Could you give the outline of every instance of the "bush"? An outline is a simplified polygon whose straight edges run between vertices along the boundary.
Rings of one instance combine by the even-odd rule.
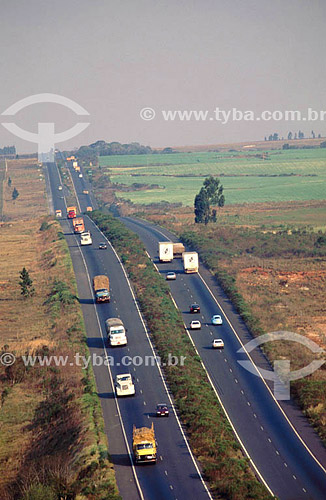
[[[52,487],[39,483],[35,483],[29,487],[27,492],[26,492],[22,498],[22,500],[57,500],[57,495],[55,491],[54,491]]]

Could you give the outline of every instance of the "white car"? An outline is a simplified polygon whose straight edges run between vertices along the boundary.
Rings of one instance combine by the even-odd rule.
[[[63,189],[61,185],[59,185],[58,188],[59,191],[63,191],[61,190]]]
[[[119,398],[119,396],[124,396],[135,395],[135,385],[134,387],[132,376],[128,373],[126,374],[121,374],[116,376],[115,382],[115,386],[116,394]]]
[[[90,232],[85,232],[81,233],[81,238],[80,242],[81,246],[87,245],[91,245],[92,244],[92,240]]]
[[[81,172],[79,175],[79,178],[83,178],[83,174]]]
[[[212,348],[215,349],[223,349],[224,347],[224,341],[221,339],[214,339],[212,343]]]
[[[201,329],[201,322],[198,320],[194,320],[192,321],[191,321],[190,325],[190,329],[192,330],[197,329]]]
[[[223,324],[223,321],[221,316],[219,315],[214,315],[211,320],[212,324],[215,325],[219,325]]]

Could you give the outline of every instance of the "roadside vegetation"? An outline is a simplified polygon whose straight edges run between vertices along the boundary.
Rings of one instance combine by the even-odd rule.
[[[92,370],[83,370],[74,363],[74,354],[88,355],[81,311],[76,297],[77,290],[68,249],[62,234],[60,224],[51,218],[42,216],[45,212],[44,183],[40,182],[36,165],[27,160],[26,164],[22,161],[8,161],[10,176],[21,193],[17,201],[6,199],[4,217],[6,221],[0,225],[0,342],[0,356],[5,360],[4,353],[12,353],[17,360],[12,364],[0,364],[0,466],[2,473],[0,479],[0,496],[1,500],[79,499],[106,500],[119,498],[113,468],[108,452],[101,409],[97,394]],[[69,360],[65,367],[57,366],[54,361],[48,366],[42,366],[37,362],[26,367],[22,356],[61,357]],[[40,184],[39,197],[35,199],[33,189],[37,189]],[[22,181],[20,175],[31,180],[30,184]],[[18,209],[13,204],[22,203]]]
[[[143,210],[138,214],[151,221],[166,227],[174,232],[191,248],[198,251],[202,260],[214,275],[243,318],[253,335],[260,335],[267,332],[286,330],[304,335],[326,349],[326,317],[324,305],[326,301],[326,266],[325,262],[326,250],[325,201],[278,203],[226,206],[219,212],[217,224],[209,224],[205,227],[193,223],[193,213],[191,209],[169,210],[164,214],[158,210],[152,212]],[[326,364],[309,377],[291,383],[291,393],[326,444]],[[304,346],[294,343],[279,342],[265,345],[264,349],[271,362],[275,359],[291,359],[291,370],[302,368],[316,357]]]
[[[207,228],[205,232],[200,228],[190,227],[180,233],[182,241],[198,251],[203,262],[210,268],[253,334],[257,336],[267,332],[285,330],[301,334],[312,340],[325,349],[326,345],[326,318],[324,306],[326,299],[326,267],[325,263],[326,249],[326,233],[303,229],[298,229],[273,231],[244,228],[220,228],[215,226]],[[292,395],[296,398],[304,412],[310,419],[326,445],[326,364],[308,377],[291,383]],[[298,343],[282,341],[265,345],[264,350],[271,361],[278,359],[290,359],[292,370],[300,369],[310,363],[315,356],[306,348]]]
[[[101,178],[108,178],[107,184],[98,186],[96,192],[104,206],[110,208],[113,213],[123,215],[138,215],[166,227],[176,233],[190,247],[198,251],[236,307],[254,335],[280,330],[289,330],[306,336],[322,346],[326,347],[325,282],[326,275],[325,254],[326,225],[325,220],[326,149],[321,146],[322,140],[289,141],[289,148],[276,141],[261,143],[251,150],[228,146],[209,151],[178,152],[170,155],[117,156],[99,157]],[[326,443],[326,366],[324,366],[312,375],[291,385],[292,394]],[[193,214],[194,199],[206,178],[212,175],[222,181],[227,205],[217,210],[217,224],[209,224],[205,227],[194,223]],[[312,353],[302,346],[276,343],[264,346],[270,361],[284,357],[291,360],[292,368],[301,368],[311,361]],[[131,187],[136,180],[148,184],[156,182],[161,188],[127,192],[118,187],[122,184]],[[95,179],[99,178],[99,168],[93,170]]]
[[[214,496],[232,500],[256,499],[261,500],[271,497],[254,476],[249,466],[248,461],[244,458],[226,418],[210,385],[200,362],[185,331],[181,315],[172,302],[168,287],[163,279],[154,268],[152,263],[146,255],[144,246],[137,236],[116,219],[99,211],[94,211],[91,216],[115,247],[130,277],[156,349],[163,362],[167,362],[169,353],[178,356],[186,356],[185,366],[166,366],[164,370],[180,417],[185,427],[193,451],[199,461]],[[166,328],[167,321],[170,326]]]

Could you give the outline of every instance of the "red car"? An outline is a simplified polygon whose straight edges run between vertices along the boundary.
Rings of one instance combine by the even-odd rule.
[[[169,412],[168,408],[166,404],[158,404],[156,410],[156,416],[159,417],[167,417],[169,416]]]

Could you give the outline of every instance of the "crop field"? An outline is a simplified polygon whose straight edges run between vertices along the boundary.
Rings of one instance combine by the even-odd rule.
[[[100,161],[103,171],[106,166],[112,182],[131,186],[135,184],[156,184],[160,187],[139,190],[135,189],[127,192],[116,192],[117,196],[130,200],[135,203],[148,204],[160,201],[179,202],[186,206],[192,206],[196,194],[199,190],[205,177],[209,175],[219,176],[223,185],[227,204],[242,203],[301,200],[320,200],[325,199],[326,184],[326,149],[318,149],[284,150],[266,152],[266,156],[258,152],[228,152],[186,153],[100,157]]]

